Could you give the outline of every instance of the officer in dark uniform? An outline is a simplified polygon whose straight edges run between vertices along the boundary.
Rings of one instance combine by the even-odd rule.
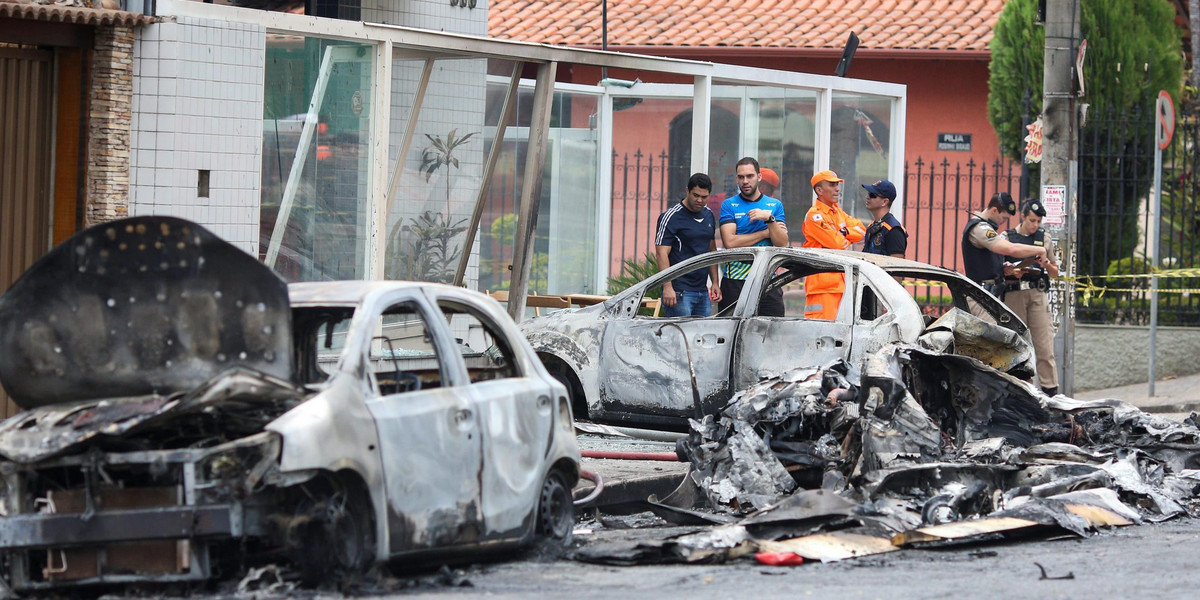
[[[1029,327],[1036,353],[1038,382],[1043,391],[1049,395],[1057,394],[1057,371],[1053,349],[1054,330],[1052,326],[1047,295],[1051,277],[1056,277],[1059,271],[1054,259],[1055,254],[1053,241],[1040,226],[1046,212],[1043,204],[1035,199],[1023,203],[1018,227],[1006,230],[1003,236],[1010,242],[1019,246],[1031,246],[1045,249],[1047,259],[1019,268],[1022,258],[1014,255],[1006,256],[1004,303]]]
[[[1045,258],[1046,252],[1044,247],[1016,245],[1003,238],[997,230],[999,220],[1017,212],[1016,204],[1008,192],[997,192],[990,200],[984,211],[974,212],[963,230],[961,248],[966,276],[997,296],[1002,296],[1004,292],[1004,256],[1013,256],[1021,258],[1036,257]],[[982,318],[988,318],[986,312],[968,298],[972,314]]]
[[[861,186],[867,191],[866,209],[871,213],[875,220],[868,226],[863,251],[869,253],[904,258],[907,246],[908,234],[898,220],[890,211],[897,194],[894,184],[885,179]]]

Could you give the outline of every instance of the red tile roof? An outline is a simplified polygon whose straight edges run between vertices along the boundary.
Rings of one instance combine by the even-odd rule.
[[[105,8],[91,8],[84,6],[84,2],[79,0],[68,0],[61,3],[48,4],[31,0],[0,0],[0,18],[56,22],[95,26],[115,26],[138,27],[155,22],[155,18],[143,14]],[[95,1],[96,6],[101,6],[101,1]]]
[[[860,48],[887,50],[952,50],[985,51],[1004,0],[608,0],[608,46],[666,46],[798,48],[842,48],[852,30],[860,37]],[[489,35],[493,37],[561,45],[601,46],[601,0],[491,0],[489,8]]]

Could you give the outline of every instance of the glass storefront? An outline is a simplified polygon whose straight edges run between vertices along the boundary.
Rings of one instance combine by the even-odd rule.
[[[466,252],[465,286],[484,292],[509,288],[523,176],[528,157],[534,93],[532,80],[521,81],[512,118],[498,139],[500,115],[515,64],[512,60],[441,56],[394,46],[387,123],[373,105],[376,45],[270,33],[266,45],[260,256],[288,281],[383,278],[451,282]],[[681,197],[694,165],[702,164],[715,183],[709,206],[719,215],[721,200],[737,192],[733,166],[740,157],[753,156],[781,176],[777,191],[791,220],[803,217],[813,201],[809,177],[826,163],[846,180],[843,207],[864,218],[859,185],[889,176],[892,116],[898,97],[725,80],[710,89],[708,156],[699,162],[692,158],[692,86],[638,83],[630,89],[560,83],[556,85],[537,207],[528,291],[541,294],[607,294],[606,280],[633,264],[646,269],[658,215]],[[496,167],[488,177],[481,219],[470,248],[465,248],[471,217],[484,183],[486,161],[493,147],[498,147]],[[430,76],[411,135],[405,135],[425,72]],[[386,144],[370,142],[375,131],[387,133]],[[823,122],[832,123],[828,134],[820,131]],[[388,156],[372,157],[372,147]]]
[[[595,293],[598,237],[603,230],[597,227],[598,172],[599,168],[599,93],[561,91],[554,94],[543,176],[538,203],[538,212],[528,290],[541,294],[576,293]],[[508,290],[510,268],[512,264],[522,180],[526,161],[534,92],[530,85],[518,89],[514,123],[508,123],[496,168],[491,178],[479,230],[479,290]],[[487,122],[484,144],[488,152],[496,141],[495,135],[507,88],[507,80],[494,78],[488,83]]]
[[[486,59],[438,59],[433,61],[426,92],[416,119],[406,155],[398,160],[418,89],[426,64],[425,58],[413,58],[408,50],[396,49],[392,66],[392,97],[387,187],[392,187],[383,230],[385,238],[383,278],[449,283],[453,281],[462,253],[467,230],[480,185],[486,152],[486,140],[484,135]],[[394,172],[398,165],[401,171],[397,178]]]
[[[833,92],[831,119],[829,167],[845,180],[843,187],[843,208],[854,216],[869,221],[871,217],[864,207],[865,192],[860,185],[888,178],[889,157],[891,153],[891,99],[865,95]]]
[[[261,183],[260,257],[287,281],[350,279],[364,278],[370,203],[369,137],[372,115],[373,46],[290,35],[267,35]]]

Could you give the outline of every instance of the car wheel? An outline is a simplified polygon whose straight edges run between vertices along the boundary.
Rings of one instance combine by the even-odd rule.
[[[375,534],[368,492],[360,486],[331,482],[306,491],[295,505],[293,518],[287,537],[289,552],[300,573],[302,583],[308,587],[314,587],[332,579],[336,580],[355,576],[367,571],[374,561],[375,547]]]
[[[542,486],[539,502],[537,521],[537,532],[540,536],[566,544],[570,541],[575,520],[573,500],[571,492],[560,473],[552,471],[546,478]]]
[[[585,420],[589,419],[585,396],[580,385],[573,374],[568,374],[566,366],[556,359],[547,359],[542,357],[548,371],[553,378],[566,387],[574,420]]]

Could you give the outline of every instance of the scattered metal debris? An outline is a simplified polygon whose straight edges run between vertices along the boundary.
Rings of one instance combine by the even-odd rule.
[[[1069,572],[1065,575],[1061,576],[1050,576],[1048,575],[1045,567],[1039,563],[1035,562],[1034,564],[1039,568],[1041,574],[1038,580],[1070,580],[1075,579],[1073,572]]]
[[[735,395],[720,413],[691,421],[691,435],[680,446],[693,465],[683,485],[664,500],[650,499],[656,513],[675,522],[697,525],[725,521],[687,535],[638,542],[634,552],[619,546],[580,551],[580,560],[618,564],[645,562],[713,562],[756,552],[775,564],[789,559],[831,561],[915,548],[986,542],[990,540],[1086,536],[1100,528],[1163,520],[1190,513],[1200,489],[1200,428],[1150,415],[1117,400],[1081,402],[1063,396],[1047,397],[1031,385],[974,357],[943,353],[925,344],[885,344],[857,370],[839,359],[821,367],[801,367],[762,381]],[[976,344],[974,352],[983,356],[985,344]]]

